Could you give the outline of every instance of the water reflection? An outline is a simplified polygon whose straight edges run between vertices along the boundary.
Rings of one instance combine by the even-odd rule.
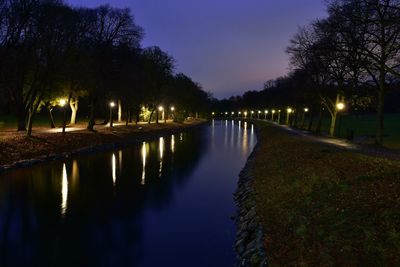
[[[232,195],[237,183],[236,178],[248,155],[242,146],[224,146],[225,123],[216,121],[213,127],[206,127],[182,134],[182,142],[175,142],[181,135],[172,135],[133,145],[127,149],[82,156],[61,162],[56,161],[26,169],[0,174],[0,266],[146,266],[233,266],[235,258],[232,248],[235,236],[235,227],[230,217],[235,211]],[[244,129],[235,124],[228,128],[228,141],[243,144]]]
[[[161,177],[162,173],[163,162],[164,146],[165,146],[164,139],[165,138],[161,137],[159,139],[159,155],[160,159],[159,172],[159,177]]]
[[[66,165],[67,164],[63,163],[62,176],[62,182],[61,187],[62,185],[61,194],[62,199],[61,204],[61,215],[64,217],[67,211],[68,193],[68,181],[67,174]]]
[[[112,160],[111,158],[112,164],[112,174],[113,184],[115,187],[117,177],[116,170],[116,157],[114,153],[112,155]]]
[[[144,185],[145,185],[146,171],[146,162],[148,146],[146,142],[144,142],[143,141],[141,150],[142,162],[142,169],[141,184]]]
[[[175,151],[175,136],[173,133],[171,136],[171,150],[173,154]]]

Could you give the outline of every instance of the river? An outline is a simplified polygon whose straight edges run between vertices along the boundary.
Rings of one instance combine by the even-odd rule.
[[[54,161],[28,168],[6,172],[0,175],[0,266],[144,266],[183,266],[187,267],[206,266],[233,266],[235,262],[235,253],[233,249],[236,231],[234,222],[231,218],[237,211],[232,198],[237,186],[238,176],[256,142],[253,124],[220,120],[198,128],[172,135],[163,136],[147,142],[141,142],[124,149],[74,157],[66,160]]]

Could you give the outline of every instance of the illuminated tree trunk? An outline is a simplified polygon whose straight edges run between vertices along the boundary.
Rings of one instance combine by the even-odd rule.
[[[49,108],[48,111],[49,112],[50,126],[51,128],[55,128],[54,118],[53,117],[52,112],[53,108]]]
[[[118,100],[118,122],[121,122],[122,120],[122,109],[121,100]]]
[[[71,114],[70,123],[71,125],[75,125],[76,124],[76,120],[78,108],[79,99],[78,98],[74,99],[76,100],[70,101]]]

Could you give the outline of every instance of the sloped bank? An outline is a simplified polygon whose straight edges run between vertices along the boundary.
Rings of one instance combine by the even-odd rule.
[[[254,168],[254,164],[256,152],[260,149],[260,140],[259,138],[257,144],[248,159],[245,166],[240,173],[239,176],[238,188],[234,196],[238,211],[236,218],[237,232],[235,245],[235,249],[237,253],[237,266],[255,266],[259,267],[268,266],[266,253],[263,240],[264,237],[263,230],[257,211],[256,202],[256,192],[253,186],[254,175],[252,173],[252,169]],[[256,133],[259,137],[258,132],[256,127]]]

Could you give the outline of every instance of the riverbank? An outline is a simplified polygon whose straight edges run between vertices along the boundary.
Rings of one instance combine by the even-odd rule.
[[[130,143],[153,138],[156,136],[170,133],[174,133],[204,124],[207,120],[191,120],[184,123],[175,123],[171,122],[155,124],[126,125],[120,125],[113,127],[99,127],[96,133],[85,129],[78,129],[76,128],[72,131],[67,131],[64,136],[60,131],[54,132],[53,130],[43,131],[38,131],[31,137],[26,137],[24,133],[10,132],[1,134],[0,145],[0,171],[27,166],[46,161],[68,157],[77,154],[104,150],[126,145]]]
[[[353,150],[348,150],[308,139],[275,125],[255,120],[257,131],[258,147],[250,160],[251,169],[244,170],[248,179],[248,190],[255,198],[256,214],[264,233],[263,239],[269,266],[396,266],[400,264],[400,257],[398,253],[400,246],[400,161],[358,153]]]

